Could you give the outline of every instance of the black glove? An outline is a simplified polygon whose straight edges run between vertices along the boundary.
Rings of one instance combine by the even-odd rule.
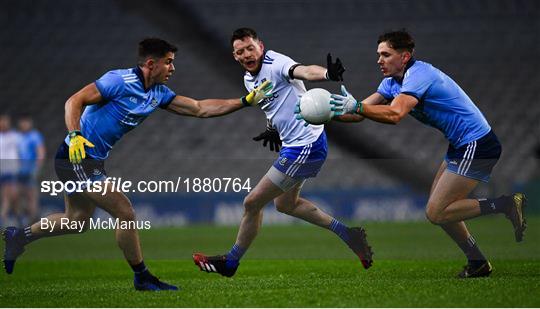
[[[327,69],[326,78],[333,81],[343,81],[343,74],[345,71],[345,69],[340,59],[336,57],[336,62],[332,64],[332,57],[330,53],[328,53],[327,58]]]
[[[271,152],[272,151],[279,152],[282,144],[279,134],[274,128],[269,125],[268,125],[266,129],[267,130],[263,132],[259,135],[253,138],[254,141],[258,141],[263,140],[263,147],[264,147],[268,146],[267,145],[269,141],[270,143],[269,147]]]

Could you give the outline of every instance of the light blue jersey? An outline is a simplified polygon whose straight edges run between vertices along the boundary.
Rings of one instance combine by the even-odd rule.
[[[166,108],[177,95],[163,84],[156,84],[148,89],[144,89],[144,81],[141,70],[136,68],[109,71],[99,79],[95,83],[103,99],[99,104],[87,106],[80,119],[81,132],[84,137],[94,144],[95,148],[86,148],[86,153],[94,159],[103,160],[107,158],[110,150],[117,141],[125,134],[137,126],[158,107]],[[69,145],[69,136],[65,140]]]
[[[440,130],[454,147],[458,148],[468,143],[476,140],[486,135],[491,129],[486,119],[465,92],[447,75],[428,63],[411,59],[408,65],[402,80],[398,80],[392,77],[385,78],[379,86],[377,92],[384,96],[386,100],[391,100],[400,94],[407,94],[415,97],[420,101],[409,114],[423,123],[436,128]]]
[[[43,137],[36,129],[26,132],[19,132],[19,156],[21,163],[19,173],[25,175],[32,174],[35,172],[36,164],[38,157],[38,148],[43,146]]]

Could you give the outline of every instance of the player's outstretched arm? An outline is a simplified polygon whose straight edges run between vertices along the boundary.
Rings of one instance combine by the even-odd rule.
[[[167,110],[178,115],[197,117],[202,118],[215,117],[231,113],[243,107],[244,106],[241,99],[212,99],[198,100],[183,96],[177,95],[168,106]]]
[[[360,102],[365,105],[374,105],[385,104],[388,102],[387,101],[380,93],[376,92],[369,96],[365,99]],[[340,114],[333,117],[333,120],[341,122],[359,122],[365,119],[365,117],[361,115],[357,114]]]
[[[365,117],[378,122],[390,124],[397,124],[402,119],[418,104],[418,100],[413,96],[405,94],[401,94],[393,99],[390,105],[377,105],[367,104],[357,101],[342,85],[342,95],[332,94],[330,103],[334,105],[335,115],[355,114],[359,114]]]
[[[81,162],[86,156],[85,147],[94,147],[94,145],[83,136],[80,131],[80,119],[84,106],[98,103],[98,102],[102,101],[102,97],[95,83],[91,83],[86,86],[70,97],[65,104],[65,118],[66,126],[69,132],[70,143],[69,146],[69,157],[71,162],[77,164]]]
[[[289,74],[296,79],[311,81],[322,81],[326,80],[339,81],[343,81],[343,74],[345,70],[344,66],[339,58],[336,59],[336,62],[332,62],[332,57],[330,53],[327,56],[327,68],[322,67],[317,65],[299,65],[292,67],[292,72]]]
[[[271,95],[271,91],[273,86],[270,81],[266,81],[256,88],[247,95],[241,98],[231,99],[214,99],[196,100],[188,97],[180,96],[176,96],[168,106],[167,110],[176,114],[181,115],[203,118],[222,116],[233,112],[243,107],[255,105]]]
[[[363,106],[361,114],[365,117],[378,122],[390,124],[396,124],[400,122],[418,103],[418,99],[413,96],[405,94],[400,94],[391,101],[390,105],[367,105]]]

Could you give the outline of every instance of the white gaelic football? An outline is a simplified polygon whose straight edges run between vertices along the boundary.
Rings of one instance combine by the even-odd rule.
[[[300,103],[300,112],[301,116],[305,119],[305,121],[311,124],[317,125],[325,123],[331,120],[334,115],[334,111],[331,110],[332,105],[330,103],[330,92],[324,89],[320,88],[314,88],[304,93],[301,98]]]

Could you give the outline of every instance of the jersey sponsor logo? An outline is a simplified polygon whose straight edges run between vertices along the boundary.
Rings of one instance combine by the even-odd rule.
[[[138,103],[137,98],[133,97],[131,97],[130,96],[129,101],[135,104],[137,104]]]
[[[451,160],[450,162],[449,160],[449,164],[456,165],[459,163],[455,160]]]
[[[96,176],[97,176],[101,175],[101,171],[98,169],[94,169],[93,171],[93,175]]]
[[[272,95],[271,96],[266,98],[262,101],[261,100],[262,104],[266,104],[273,101],[278,98],[279,98],[279,94],[277,93],[272,93]]]
[[[256,80],[254,83],[254,88],[258,88],[256,87],[260,86],[258,85],[263,83],[268,79],[264,78],[259,82],[259,80]]]
[[[127,114],[129,115],[125,115],[123,119],[120,121],[124,124],[132,126],[136,126],[139,125],[146,116],[142,116],[135,114]]]

